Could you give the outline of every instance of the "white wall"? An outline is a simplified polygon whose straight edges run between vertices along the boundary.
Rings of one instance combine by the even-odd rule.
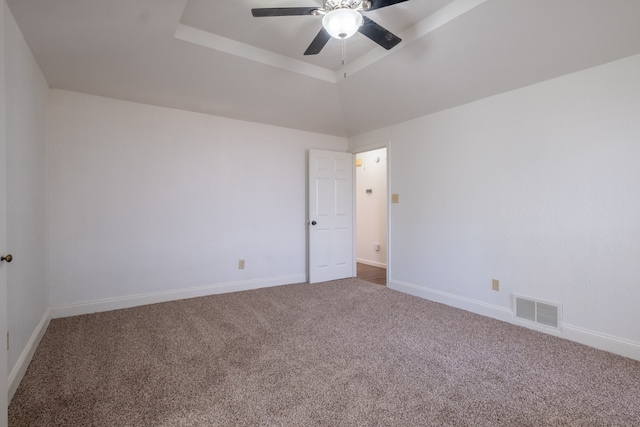
[[[309,148],[346,151],[347,139],[104,98],[53,89],[50,93],[49,171],[50,191],[50,278],[54,316],[92,311],[91,301],[98,310],[208,293],[306,281],[306,156]],[[246,269],[238,270],[239,259],[246,259]],[[65,306],[80,305],[78,310]]]
[[[352,138],[350,151],[384,139],[390,139],[390,193],[400,193],[400,204],[391,204],[390,279],[392,287],[502,319],[510,320],[510,295],[514,293],[563,304],[564,312],[563,336],[640,359],[640,150],[640,55],[621,60]],[[501,291],[491,291],[491,278],[500,279]]]
[[[11,264],[7,265],[8,285],[7,293],[8,309],[8,326],[11,338],[8,359],[10,396],[16,388],[48,319],[49,295],[47,280],[46,238],[47,234],[46,199],[46,151],[48,86],[8,7],[3,3],[5,10],[5,56],[7,168],[7,247],[14,257]]]
[[[386,267],[387,258],[387,148],[382,148],[356,154],[356,159],[362,160],[362,166],[356,166],[357,239],[357,256],[358,262],[380,267]],[[376,251],[373,244],[379,244],[380,250]],[[368,188],[373,192],[367,193]]]

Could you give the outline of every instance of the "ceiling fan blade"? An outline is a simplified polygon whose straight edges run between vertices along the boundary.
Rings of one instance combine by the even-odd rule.
[[[315,55],[319,53],[323,48],[331,37],[327,31],[322,27],[316,36],[307,49],[304,53],[304,55]]]
[[[309,15],[313,15],[313,12],[318,10],[318,7],[287,7],[283,8],[257,8],[251,9],[253,17],[262,17],[285,16],[292,16]]]
[[[402,41],[401,39],[367,17],[363,15],[363,24],[358,31],[384,48],[388,50],[392,48]]]
[[[371,6],[369,10],[373,10],[381,8],[399,3],[407,1],[408,0],[370,0]]]

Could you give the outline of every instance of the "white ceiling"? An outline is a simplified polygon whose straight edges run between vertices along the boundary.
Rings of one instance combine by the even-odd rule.
[[[255,7],[322,6],[318,0],[6,0],[51,87],[340,136],[351,136],[632,55],[640,53],[640,0],[411,0],[365,14],[404,40],[389,52],[359,33],[347,41],[347,68],[342,70],[340,42],[332,39],[318,56],[303,56],[304,51],[319,30],[321,17],[310,16],[253,18],[250,10]]]

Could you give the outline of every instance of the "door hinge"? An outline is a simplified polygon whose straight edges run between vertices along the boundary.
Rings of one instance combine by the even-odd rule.
[[[10,347],[10,334],[8,330],[7,332],[7,351],[9,351]]]

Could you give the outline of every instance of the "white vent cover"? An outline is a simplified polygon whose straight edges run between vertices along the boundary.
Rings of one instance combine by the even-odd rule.
[[[515,317],[524,320],[540,324],[549,327],[560,329],[561,306],[545,302],[538,301],[530,298],[519,296],[515,296]]]

